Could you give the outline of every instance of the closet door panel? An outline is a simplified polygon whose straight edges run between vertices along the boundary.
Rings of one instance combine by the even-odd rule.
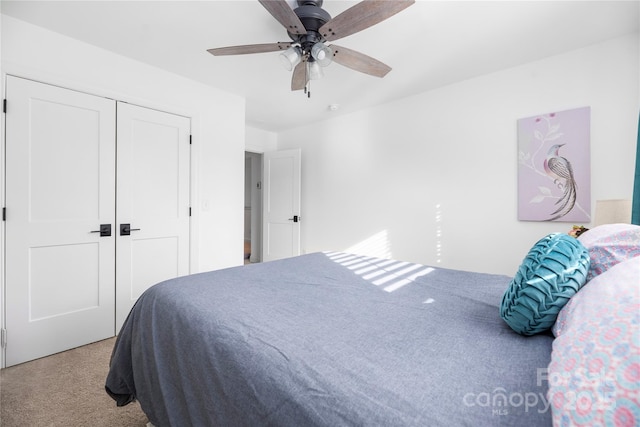
[[[118,103],[117,114],[118,127],[117,132],[118,149],[117,153],[118,173],[117,180],[118,232],[122,227],[129,228],[130,232],[117,238],[117,252],[116,328],[119,330],[135,301],[147,288],[161,281],[189,273],[189,229],[190,123],[188,118],[124,103]]]
[[[100,236],[100,224],[115,225],[115,101],[15,77],[7,76],[6,152],[6,327],[7,331],[6,366],[12,365],[103,339],[114,335],[115,283],[114,261],[115,253],[115,236]]]

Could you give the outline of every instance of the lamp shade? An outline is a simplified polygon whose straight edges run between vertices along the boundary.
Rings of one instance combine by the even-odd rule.
[[[327,66],[332,63],[333,51],[329,47],[320,42],[314,44],[311,50],[311,54],[314,59],[323,67]]]
[[[596,201],[594,226],[605,224],[624,223],[629,224],[631,221],[631,199],[617,199],[615,200],[600,200]]]
[[[309,79],[312,80],[317,80],[323,78],[324,74],[324,73],[321,66],[320,65],[317,61],[312,61],[314,62],[308,62],[308,67],[309,67],[308,71]]]
[[[279,56],[281,62],[284,68],[290,71],[297,65],[300,63],[302,57],[301,53],[301,49],[297,46],[293,46],[282,52]]]

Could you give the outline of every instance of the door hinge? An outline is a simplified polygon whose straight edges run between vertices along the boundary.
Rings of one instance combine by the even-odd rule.
[[[189,135],[189,143],[191,146],[192,142],[192,135]]]
[[[7,332],[5,328],[1,329],[0,338],[0,348],[6,348],[7,342]]]
[[[6,113],[7,111],[7,99],[3,99],[3,113]]]
[[[2,210],[2,221],[6,221],[6,207],[3,207]]]
[[[193,216],[192,215],[192,209],[193,208],[189,207],[189,217]]]

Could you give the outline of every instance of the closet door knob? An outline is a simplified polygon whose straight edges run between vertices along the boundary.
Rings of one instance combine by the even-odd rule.
[[[141,229],[139,228],[132,228],[131,229],[130,224],[121,224],[120,227],[120,235],[122,236],[126,236],[130,235],[130,232],[133,231],[138,231]]]
[[[99,230],[94,230],[89,232],[92,233],[100,233],[100,237],[107,237],[111,236],[111,224],[101,224]]]

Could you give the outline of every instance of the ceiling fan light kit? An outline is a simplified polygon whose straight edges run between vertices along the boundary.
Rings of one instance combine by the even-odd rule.
[[[323,0],[297,0],[298,7],[293,11],[285,0],[258,0],[262,5],[286,30],[292,42],[235,46],[210,49],[207,51],[216,56],[246,54],[281,51],[280,58],[283,65],[289,71],[293,70],[291,85],[291,91],[303,90],[310,96],[308,89],[310,80],[322,78],[323,74],[322,67],[326,67],[334,61],[341,65],[360,72],[382,78],[392,69],[386,64],[359,52],[335,45],[329,46],[324,43],[339,39],[363,30],[384,20],[412,5],[416,0],[363,0],[333,18],[322,8]]]

